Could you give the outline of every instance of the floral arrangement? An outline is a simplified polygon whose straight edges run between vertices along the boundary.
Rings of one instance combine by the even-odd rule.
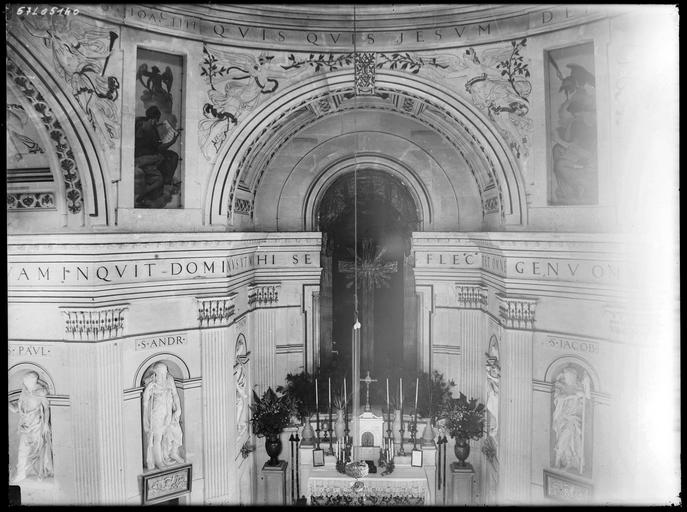
[[[296,374],[289,373],[286,377],[287,386],[277,386],[276,391],[283,394],[285,399],[290,407],[291,413],[303,421],[306,418],[315,410],[314,391],[315,386],[314,381],[315,376],[306,372],[301,372]]]
[[[443,423],[452,438],[470,439],[477,440],[483,437],[484,433],[485,413],[485,407],[483,403],[479,403],[475,398],[468,399],[462,392],[458,398],[452,398],[443,402],[438,415],[439,422]]]
[[[253,390],[253,403],[250,407],[252,412],[251,419],[254,434],[260,437],[277,435],[281,433],[284,427],[288,425],[291,412],[290,404],[285,396],[278,396],[270,387],[260,398]]]

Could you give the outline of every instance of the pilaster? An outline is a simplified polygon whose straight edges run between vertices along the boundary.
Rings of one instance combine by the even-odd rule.
[[[532,385],[533,330],[535,318],[536,299],[496,295],[500,301],[500,321],[503,328],[503,339],[501,345],[501,380],[500,413],[499,488],[498,492],[499,502],[505,504],[526,503],[530,501],[532,410],[533,406]]]

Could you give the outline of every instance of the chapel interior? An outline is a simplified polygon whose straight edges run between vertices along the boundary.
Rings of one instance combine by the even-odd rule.
[[[160,4],[9,5],[6,15],[6,161],[8,284],[8,485],[10,505],[559,505],[680,503],[680,382],[677,196],[678,101],[677,10],[672,6],[525,4]]]

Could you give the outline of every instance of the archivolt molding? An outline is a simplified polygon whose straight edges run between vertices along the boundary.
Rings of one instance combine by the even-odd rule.
[[[398,102],[389,102],[389,110],[411,116],[438,132],[460,150],[470,166],[470,160],[456,141],[466,140],[481,162],[479,167],[471,166],[479,187],[484,194],[482,202],[486,212],[499,210],[504,224],[526,224],[526,207],[523,181],[516,161],[505,142],[479,111],[455,94],[416,76],[409,77],[401,73],[383,72],[376,76],[376,89],[378,93],[403,97],[406,108],[398,109]],[[258,178],[247,191],[255,195],[261,174],[269,167],[269,161],[291,136],[316,120],[323,110],[329,113],[341,95],[352,94],[351,73],[347,71],[312,78],[288,89],[280,96],[265,104],[260,113],[238,129],[233,139],[224,149],[216,162],[208,189],[205,217],[208,224],[222,223],[222,218],[230,214],[241,177],[254,170],[253,161],[254,155],[268,154],[262,163]],[[286,137],[274,137],[274,128],[295,113],[306,114],[301,127],[289,126]],[[422,115],[428,107],[443,115],[434,117],[436,124],[431,125],[431,119]],[[416,108],[417,103],[406,102],[405,97],[427,106],[423,108]],[[263,150],[269,142],[276,145],[273,150]],[[328,97],[333,98],[326,108],[323,102]],[[485,177],[477,178],[483,170]],[[493,188],[493,193],[486,195]]]
[[[32,105],[47,130],[52,141],[63,177],[67,209],[72,214],[88,215],[91,219],[91,223],[108,223],[109,219],[108,189],[110,184],[106,177],[105,161],[100,152],[91,132],[56,80],[45,67],[41,58],[9,32],[7,43],[7,74],[18,90]]]

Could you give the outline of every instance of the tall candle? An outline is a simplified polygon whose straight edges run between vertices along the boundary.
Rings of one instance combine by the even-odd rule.
[[[386,390],[387,406],[388,410],[390,407],[389,392],[389,388],[388,377],[386,380]]]
[[[400,378],[400,407],[402,411],[403,397],[402,382],[402,378]]]
[[[347,398],[346,383],[346,379],[344,376],[344,384],[343,388],[344,392],[344,405],[347,404]],[[346,407],[345,408],[346,410]]]
[[[329,405],[330,410],[331,408],[331,378],[328,378],[328,391]],[[417,397],[416,400],[417,402]]]
[[[418,387],[419,382],[419,378],[416,378],[416,384],[415,403],[415,411],[417,411],[418,397],[418,391],[419,385]]]
[[[316,404],[316,411],[319,411],[319,407],[318,388],[318,381],[319,380],[315,379],[315,386]]]

